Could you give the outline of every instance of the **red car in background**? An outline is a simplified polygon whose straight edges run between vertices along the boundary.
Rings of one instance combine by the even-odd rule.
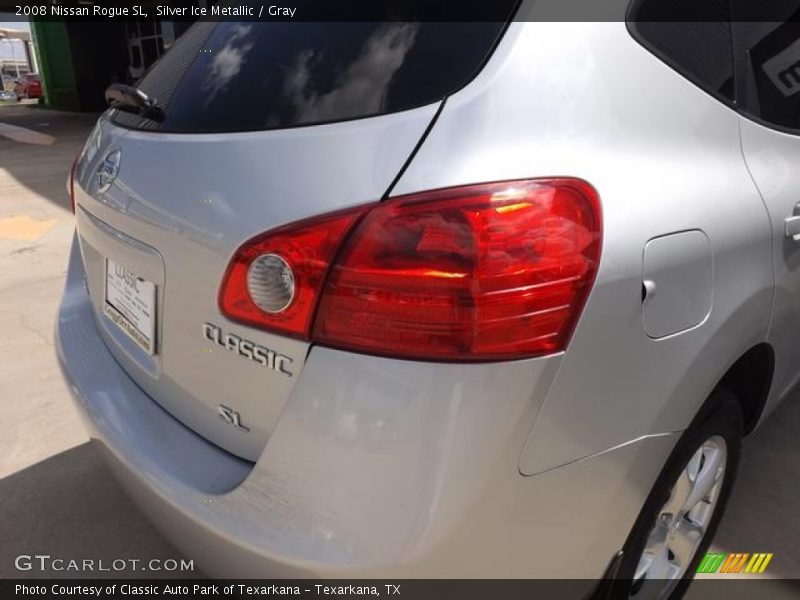
[[[14,88],[14,92],[19,100],[26,98],[40,98],[42,95],[42,91],[40,79],[38,74],[27,74],[21,76],[18,80]]]

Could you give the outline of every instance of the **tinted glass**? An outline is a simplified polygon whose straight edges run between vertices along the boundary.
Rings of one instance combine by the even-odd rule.
[[[734,35],[740,85],[741,110],[772,125],[793,130],[800,130],[800,21],[800,0],[758,0],[759,4],[766,1],[776,16],[783,15],[785,20],[781,22],[734,22]],[[746,19],[753,14],[755,2],[751,0],[733,0],[735,15]]]
[[[141,54],[139,46],[132,46],[130,49],[131,53],[130,64],[132,68],[137,68],[141,67]]]
[[[701,2],[694,0],[634,0],[629,15],[629,25],[635,38],[677,71],[708,92],[726,101],[733,101],[735,92],[729,0],[708,0]],[[699,17],[708,20],[698,21]]]
[[[159,124],[117,111],[115,121],[127,126],[177,132],[210,132],[259,130],[350,119],[399,111],[435,102],[466,84],[478,71],[504,29],[504,23],[385,22],[381,23],[241,22],[224,21],[217,24],[199,23],[190,28],[139,83],[140,90],[157,99],[166,116]]]

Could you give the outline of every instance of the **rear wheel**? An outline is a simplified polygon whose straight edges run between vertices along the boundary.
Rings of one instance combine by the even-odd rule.
[[[717,390],[711,400],[712,410],[699,422],[684,433],[659,477],[627,541],[614,590],[614,598],[652,599],[657,598],[680,598],[690,583],[701,559],[709,546],[722,516],[734,482],[739,459],[742,433],[742,419],[740,407],[734,396],[725,390]]]

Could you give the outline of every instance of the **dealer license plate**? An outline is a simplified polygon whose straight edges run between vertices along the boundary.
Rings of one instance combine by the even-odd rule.
[[[106,275],[104,310],[105,314],[125,333],[150,355],[155,354],[155,323],[156,287],[154,283],[146,280],[111,259],[106,259],[105,265]]]

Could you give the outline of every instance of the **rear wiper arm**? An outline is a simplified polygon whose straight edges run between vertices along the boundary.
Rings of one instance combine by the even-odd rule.
[[[105,98],[109,107],[126,112],[137,114],[155,121],[162,121],[164,116],[162,109],[158,106],[156,100],[148,96],[142,91],[132,86],[118,83],[113,83],[105,90]]]

